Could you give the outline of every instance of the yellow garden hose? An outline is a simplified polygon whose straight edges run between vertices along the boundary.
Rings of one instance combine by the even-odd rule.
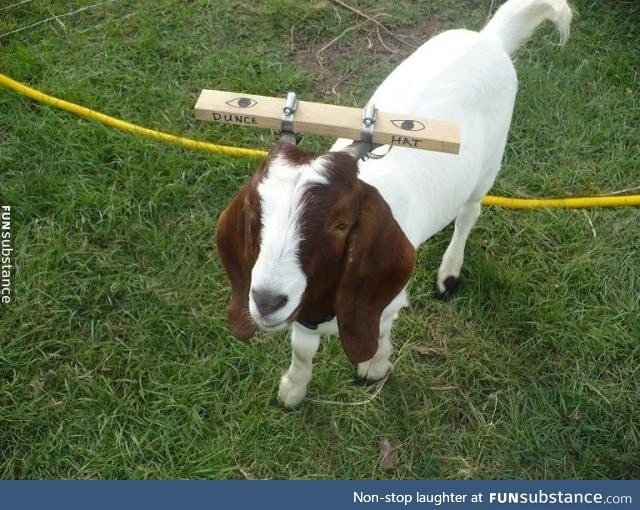
[[[575,209],[584,208],[607,207],[640,206],[640,195],[593,196],[585,197],[560,198],[548,199],[538,199],[534,198],[530,199],[514,198],[486,195],[481,202],[485,205],[489,205],[512,209],[532,209],[555,208]]]
[[[262,150],[235,147],[194,140],[188,138],[146,128],[121,120],[73,103],[59,99],[27,86],[0,73],[0,84],[40,103],[64,110],[84,118],[94,120],[111,127],[139,136],[175,144],[190,149],[207,151],[211,153],[235,157],[241,157],[264,158],[268,153]],[[601,196],[549,199],[528,199],[510,198],[488,195],[483,198],[483,204],[515,209],[574,208],[640,206],[640,195]]]
[[[76,104],[59,99],[27,86],[0,73],[0,84],[40,103],[64,110],[84,118],[98,121],[107,126],[111,127],[140,136],[171,143],[190,149],[204,150],[217,154],[239,157],[249,157],[262,158],[268,155],[266,151],[226,146],[204,142],[146,128],[104,114]]]

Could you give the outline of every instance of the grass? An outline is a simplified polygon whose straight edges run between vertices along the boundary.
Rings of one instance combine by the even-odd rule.
[[[287,413],[274,402],[279,377],[289,362],[287,335],[262,336],[248,346],[232,340],[224,317],[229,290],[211,241],[218,214],[255,167],[255,161],[207,155],[135,138],[0,91],[0,203],[13,206],[14,303],[0,307],[0,477],[5,478],[631,478],[640,477],[640,213],[638,209],[517,212],[486,208],[468,244],[463,286],[454,299],[442,304],[432,297],[434,274],[451,232],[447,230],[422,248],[411,288],[412,304],[395,325],[396,367],[382,391],[352,385],[353,372],[335,340],[323,342],[307,400]],[[194,122],[192,110],[199,89],[208,87],[280,96],[294,88],[305,98],[360,106],[387,72],[412,49],[383,33],[384,47],[370,23],[348,32],[317,58],[315,52],[362,19],[327,0],[293,1],[122,0],[105,4],[0,39],[0,71],[50,93],[150,127],[233,145],[269,147],[274,134]],[[515,60],[521,83],[504,168],[492,192],[516,196],[560,196],[605,193],[637,186],[640,157],[640,8],[632,1],[573,0],[578,14],[568,46],[559,50],[552,28],[543,28]],[[353,2],[414,45],[449,27],[479,28],[487,17],[490,1],[363,1]],[[0,34],[93,3],[67,0],[36,0],[0,12]],[[379,468],[377,441],[384,436],[397,449],[398,462],[390,472]],[[328,140],[308,136],[304,146],[313,151],[328,148]]]

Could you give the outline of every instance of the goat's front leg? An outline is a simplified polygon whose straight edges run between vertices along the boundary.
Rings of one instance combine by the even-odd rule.
[[[295,322],[292,327],[291,341],[292,353],[291,365],[285,374],[281,378],[278,395],[278,400],[286,407],[290,408],[295,406],[301,402],[306,395],[308,383],[310,382],[312,375],[312,360],[319,347],[320,339],[320,334],[299,326]]]
[[[393,365],[390,360],[393,348],[391,340],[391,331],[394,320],[398,317],[398,313],[401,308],[408,305],[406,287],[392,302],[383,313],[380,320],[380,330],[377,351],[371,360],[358,364],[357,369],[357,374],[358,382],[362,382],[365,384],[372,384],[381,380],[388,374]]]
[[[366,384],[373,384],[381,380],[385,377],[392,367],[390,359],[392,351],[392,344],[390,338],[390,331],[380,335],[378,341],[378,349],[374,356],[371,360],[358,364],[357,371],[358,382]]]

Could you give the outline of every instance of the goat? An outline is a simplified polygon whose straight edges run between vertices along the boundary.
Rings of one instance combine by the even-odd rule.
[[[407,286],[415,264],[417,247],[454,220],[454,232],[437,274],[437,290],[445,298],[457,288],[467,239],[480,213],[482,198],[492,186],[501,164],[516,95],[517,79],[510,55],[533,34],[538,25],[549,19],[558,27],[563,44],[568,37],[572,13],[565,0],[510,0],[501,6],[482,31],[450,30],[433,37],[398,66],[377,89],[370,100],[382,110],[446,119],[457,122],[462,130],[459,156],[395,147],[383,159],[363,159],[372,147],[365,143],[339,139],[326,154],[311,154],[298,148],[291,133],[282,133],[281,140],[220,216],[216,234],[217,249],[232,288],[228,313],[232,334],[246,341],[258,327],[268,331],[291,326],[292,361],[280,383],[278,397],[283,406],[293,407],[303,400],[312,374],[312,362],[322,334],[339,334],[347,358],[357,365],[357,377],[372,383],[384,378],[391,368],[391,327],[400,309],[408,305]]]

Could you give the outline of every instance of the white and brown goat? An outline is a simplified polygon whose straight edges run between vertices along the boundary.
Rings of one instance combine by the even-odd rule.
[[[291,326],[292,363],[281,379],[278,398],[286,407],[296,406],[304,397],[312,374],[312,360],[323,334],[339,334],[346,356],[357,365],[357,375],[370,382],[383,378],[391,367],[391,326],[399,310],[408,303],[406,288],[416,260],[416,248],[455,219],[455,231],[438,270],[437,287],[442,296],[454,291],[458,282],[467,238],[480,213],[480,201],[492,185],[500,167],[517,90],[517,78],[509,55],[531,36],[538,25],[548,19],[556,24],[564,41],[568,35],[572,12],[564,0],[511,0],[502,6],[482,31],[451,30],[434,37],[398,66],[384,81],[370,100],[382,110],[457,121],[461,129],[461,146],[459,156],[395,147],[383,159],[360,159],[372,148],[362,143],[339,139],[329,152],[320,155],[307,153],[296,146],[294,137],[286,134],[220,217],[216,237],[217,248],[232,288],[229,318],[233,334],[240,339],[248,339],[258,326],[266,331]]]

